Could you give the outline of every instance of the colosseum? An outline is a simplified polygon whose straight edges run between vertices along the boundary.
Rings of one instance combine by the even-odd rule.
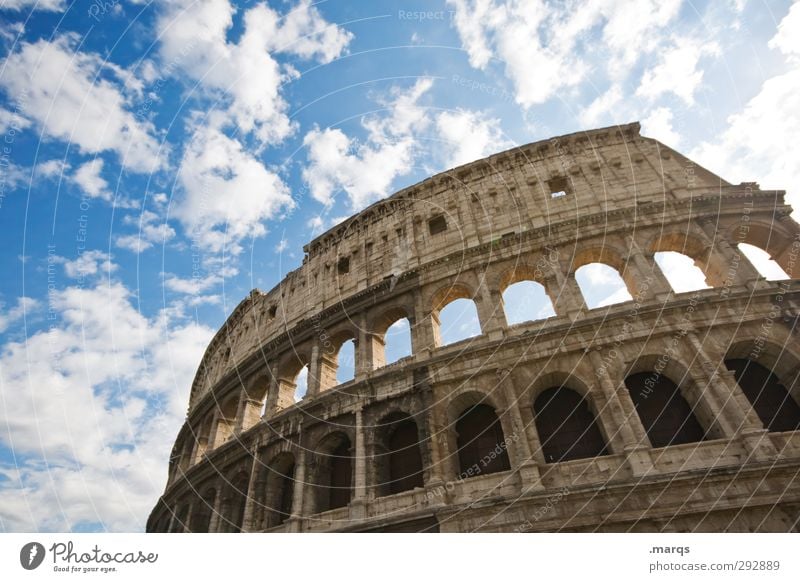
[[[660,142],[641,135],[638,123],[576,133],[522,146],[430,177],[367,208],[306,244],[303,263],[269,292],[254,290],[236,307],[208,346],[191,388],[187,418],[177,437],[169,463],[168,482],[146,525],[149,532],[313,532],[800,531],[800,347],[797,342],[800,284],[792,277],[800,251],[800,230],[781,191],[761,190],[756,183],[730,184]],[[575,273],[593,262],[615,269],[631,298],[609,306],[589,308]],[[509,324],[503,292],[524,280],[543,290],[554,312],[542,319]],[[654,259],[662,251],[687,255],[704,274],[707,288],[678,294]],[[475,337],[448,344],[442,341],[440,312],[457,299],[470,301],[481,326]],[[765,250],[790,278],[768,281],[740,251],[744,243]],[[411,354],[389,364],[386,331],[400,320],[408,320]],[[354,378],[341,384],[336,380],[341,345],[354,341]],[[297,390],[302,369],[308,368],[304,395]]]

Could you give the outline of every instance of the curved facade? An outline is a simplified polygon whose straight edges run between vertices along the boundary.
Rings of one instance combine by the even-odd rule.
[[[800,350],[798,342],[800,226],[790,218],[783,191],[761,191],[756,183],[730,184],[660,143],[640,135],[638,123],[568,135],[516,148],[429,178],[367,208],[306,245],[304,263],[269,292],[255,290],[237,307],[209,345],[192,386],[187,418],[172,451],[167,488],[148,520],[147,531],[797,531],[800,512]],[[632,299],[607,307],[588,309],[574,275],[578,268],[599,261],[618,271]],[[542,285],[556,316],[509,326],[501,297],[505,288],[524,280]],[[709,289],[676,294],[653,259],[655,252],[683,252],[704,272]],[[474,302],[481,334],[451,345],[441,345],[439,313],[456,298]],[[410,325],[412,355],[385,365],[386,329],[405,317]],[[768,282],[739,251],[740,242],[763,248],[792,279]],[[351,338],[355,345],[355,378],[337,385],[338,348]],[[297,400],[298,375],[307,366],[307,391]]]

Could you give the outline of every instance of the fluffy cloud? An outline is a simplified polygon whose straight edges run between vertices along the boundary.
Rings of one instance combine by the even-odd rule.
[[[482,113],[460,109],[455,111],[445,111],[436,116],[436,126],[440,139],[444,140],[445,149],[448,153],[445,163],[445,167],[453,167],[479,159],[512,146],[511,142],[505,138],[500,126],[500,120],[496,118],[488,119]]]
[[[109,275],[117,269],[117,265],[111,261],[111,256],[102,251],[96,250],[87,250],[79,255],[77,258],[72,260],[61,257],[56,257],[55,262],[59,264],[63,264],[66,276],[73,279],[82,279],[88,277],[93,277],[99,274]]]
[[[150,248],[155,244],[163,245],[176,236],[175,230],[158,214],[149,210],[144,210],[138,217],[132,215],[126,216],[123,220],[123,224],[139,226],[137,234],[116,236],[115,245],[138,254]]]
[[[70,34],[51,41],[41,40],[34,43],[22,43],[20,49],[7,57],[3,74],[0,78],[0,86],[20,107],[20,114],[38,123],[47,136],[75,144],[82,153],[93,154],[113,150],[128,169],[141,172],[153,171],[163,165],[158,142],[153,135],[152,124],[139,122],[129,110],[129,92],[136,92],[137,86],[132,77],[121,69],[103,61],[99,56],[74,50],[78,39]]]
[[[210,0],[203,2],[182,0],[170,3],[159,18],[158,26],[163,60],[182,70],[203,87],[217,94],[227,105],[219,109],[225,114],[211,118],[222,125],[234,124],[245,133],[253,132],[261,142],[277,142],[290,135],[294,128],[287,114],[288,105],[281,94],[282,84],[294,77],[293,70],[280,65],[273,54],[281,53],[328,62],[342,53],[352,37],[349,33],[327,22],[307,0],[303,0],[283,18],[265,4],[259,4],[247,10],[243,15],[244,30],[238,43],[228,42],[227,35],[233,24],[234,9],[228,0]]]
[[[798,46],[791,40],[800,37],[800,10],[796,3],[780,24],[778,33],[769,44],[783,52],[788,62],[788,71],[765,81],[760,90],[745,106],[743,110],[728,117],[727,126],[716,140],[701,143],[689,156],[732,182],[759,180],[767,188],[786,188],[788,201],[796,208],[800,207],[800,191],[795,186],[800,180],[800,161],[793,148],[786,146],[793,143],[800,132],[800,116],[786,113],[800,111],[800,70],[796,65]]]
[[[103,170],[104,162],[101,158],[94,158],[80,166],[71,178],[83,191],[89,197],[107,200],[111,200],[111,194],[108,190],[108,182],[99,174]]]
[[[26,313],[37,307],[40,303],[31,297],[19,297],[15,306],[9,309],[0,302],[0,333],[4,332],[10,326],[18,321],[26,315]]]
[[[673,113],[668,107],[659,107],[651,112],[648,117],[642,120],[642,134],[653,138],[673,147],[677,147],[680,141],[680,135],[672,128]]]
[[[4,0],[2,4],[2,9],[13,10],[19,10],[28,9],[35,10],[59,12],[63,11],[65,7],[64,0]]]
[[[702,82],[703,72],[697,68],[701,58],[707,55],[718,55],[721,49],[715,42],[701,42],[686,38],[676,38],[673,45],[664,51],[658,64],[646,70],[637,89],[636,94],[652,100],[666,93],[672,93],[683,100],[686,105],[694,105],[694,94]]]
[[[14,450],[17,465],[0,465],[0,529],[7,531],[64,531],[94,523],[110,531],[141,531],[149,511],[163,488],[171,443],[184,415],[190,382],[213,330],[203,326],[172,321],[163,313],[149,320],[133,308],[129,291],[115,282],[90,287],[69,287],[54,293],[49,299],[60,319],[51,329],[32,334],[25,342],[7,342],[0,353],[5,425],[0,433],[0,443]]]
[[[390,114],[383,116],[368,116],[361,121],[368,138],[362,142],[348,136],[339,128],[313,129],[304,137],[304,144],[308,150],[308,165],[303,171],[303,178],[309,186],[313,198],[327,205],[332,205],[334,195],[339,189],[347,193],[352,209],[359,209],[380,198],[386,196],[395,177],[411,172],[417,141],[414,135],[426,128],[430,122],[423,106],[418,101],[432,86],[431,79],[420,79],[408,90],[393,89],[389,98],[381,104]]]
[[[261,236],[267,232],[262,221],[275,217],[278,213],[292,208],[294,204],[287,186],[275,172],[267,168],[256,158],[244,150],[240,142],[211,127],[198,127],[187,147],[178,174],[181,190],[175,208],[175,215],[184,224],[190,235],[200,245],[214,253],[225,249],[232,254],[238,254],[241,250],[239,243],[243,238]]]
[[[495,58],[504,65],[506,75],[514,85],[517,103],[527,108],[542,103],[581,82],[594,64],[604,67],[612,81],[626,77],[635,62],[645,54],[655,51],[662,44],[665,29],[677,16],[682,0],[625,2],[617,0],[592,0],[576,11],[573,6],[539,0],[512,0],[506,3],[495,0],[446,0],[455,10],[454,22],[472,66],[479,69],[487,69]]]

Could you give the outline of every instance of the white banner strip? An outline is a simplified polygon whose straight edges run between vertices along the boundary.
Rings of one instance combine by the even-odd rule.
[[[134,534],[0,534],[0,574],[3,580],[188,580],[323,580],[327,582],[394,581],[452,579],[461,575],[473,580],[566,580],[584,578],[598,580],[719,580],[721,576],[735,580],[800,580],[800,561],[797,535],[787,534],[562,534]]]

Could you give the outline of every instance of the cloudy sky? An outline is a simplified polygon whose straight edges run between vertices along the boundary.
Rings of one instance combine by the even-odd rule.
[[[302,245],[338,220],[432,173],[520,144],[584,129],[641,120],[644,134],[661,139],[732,182],[746,180],[788,190],[790,201],[799,201],[800,158],[793,143],[800,131],[800,5],[785,1],[592,0],[573,2],[471,0],[346,2],[201,0],[80,2],[61,0],[0,0],[0,290],[0,531],[140,531],[165,482],[168,452],[185,414],[190,382],[208,339],[251,288],[269,289],[302,260]],[[600,271],[592,274],[602,302],[619,293]]]

